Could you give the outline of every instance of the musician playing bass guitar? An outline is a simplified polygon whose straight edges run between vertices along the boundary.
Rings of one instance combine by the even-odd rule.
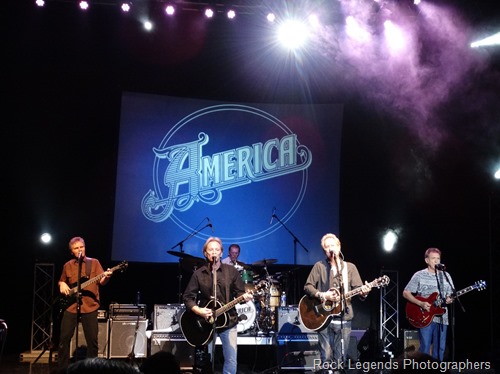
[[[181,330],[190,344],[195,345],[200,352],[206,352],[206,344],[213,339],[212,332],[215,323],[217,336],[221,339],[224,358],[223,373],[236,374],[237,370],[237,312],[233,307],[218,316],[217,310],[224,310],[224,306],[229,304],[240,298],[242,303],[253,299],[253,293],[245,291],[245,285],[238,271],[234,266],[221,263],[223,248],[221,239],[217,237],[209,237],[203,247],[203,253],[208,262],[196,270],[189,281],[183,294],[183,301],[187,309],[181,317]],[[207,363],[195,363],[195,369],[206,369]],[[216,303],[212,298],[214,294],[214,277],[216,281]]]
[[[438,360],[443,361],[446,344],[447,327],[449,323],[447,308],[444,306],[453,302],[452,296],[454,287],[450,274],[444,271],[444,265],[441,264],[441,251],[437,248],[428,248],[425,253],[425,261],[428,267],[416,272],[412,277],[403,292],[403,296],[408,302],[406,309],[408,321],[418,328],[420,345],[419,351],[425,353],[430,354],[432,344],[432,356]]]
[[[354,315],[351,299],[339,300],[339,296],[357,288],[361,287],[360,297],[364,300],[372,288],[367,282],[363,284],[357,268],[353,263],[344,261],[340,241],[334,234],[328,233],[321,238],[321,245],[325,254],[326,258],[314,264],[304,286],[305,293],[311,298],[315,298],[322,302],[329,301],[333,302],[336,307],[332,309],[332,314],[326,319],[324,325],[318,330],[318,337],[321,362],[331,367],[332,371],[342,371],[346,358],[345,354],[349,345],[351,330],[351,321]],[[307,327],[307,321],[302,321]],[[302,319],[307,318],[303,314]],[[330,372],[329,368],[325,372]]]
[[[98,357],[98,322],[97,311],[99,307],[99,286],[107,284],[112,274],[110,269],[104,271],[99,261],[95,258],[86,257],[85,243],[83,238],[79,237],[74,237],[69,242],[69,249],[73,257],[72,259],[65,263],[58,283],[60,294],[69,298],[62,316],[58,355],[58,366],[61,371],[69,365],[70,351],[70,343],[76,329],[78,312],[77,307],[77,303],[78,297],[71,297],[72,285],[76,284],[81,278],[94,278],[100,280],[81,290],[80,318],[87,346],[87,357]],[[77,273],[80,267],[81,273]]]

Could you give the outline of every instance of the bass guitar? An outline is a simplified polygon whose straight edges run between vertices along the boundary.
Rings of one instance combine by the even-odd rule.
[[[181,314],[180,321],[180,328],[188,343],[192,346],[202,346],[209,342],[212,337],[214,324],[215,323],[217,329],[226,327],[229,321],[228,311],[244,300],[244,295],[241,296],[224,305],[217,301],[211,300],[205,305],[205,308],[209,308],[214,310],[212,317],[208,320],[196,314],[190,310],[186,310]],[[262,282],[256,286],[254,290],[246,290],[252,294],[259,293],[264,288],[269,286],[264,282]]]
[[[428,302],[431,306],[429,311],[426,311],[414,303],[407,302],[406,307],[406,316],[410,324],[416,328],[422,328],[428,326],[432,321],[434,316],[442,315],[446,312],[445,301],[438,298],[438,292],[435,292],[426,298],[419,296],[414,296],[421,301]],[[472,285],[457,292],[451,298],[455,298],[476,289],[478,290],[482,290],[486,288],[486,282],[481,280],[482,281],[477,281]]]
[[[322,302],[317,298],[306,295],[302,297],[299,303],[299,319],[306,328],[313,331],[319,331],[325,328],[329,324],[331,319],[342,312],[342,306],[340,300],[340,292],[335,288],[329,289],[337,294],[334,301],[326,300]],[[384,287],[390,282],[389,276],[385,275],[369,283],[372,288],[377,287],[377,288]],[[344,294],[345,300],[349,299],[358,294],[363,290],[359,287]]]
[[[71,305],[77,301],[77,296],[78,288],[76,283],[74,283],[69,286],[71,287],[68,295],[61,294],[55,299],[54,304],[57,311],[57,316],[61,316],[64,311]],[[102,273],[86,281],[86,277],[82,278],[80,282],[80,289],[83,289],[105,277],[105,273]],[[123,271],[128,267],[128,262],[124,261],[116,266],[110,269],[111,272],[114,272],[118,270]]]

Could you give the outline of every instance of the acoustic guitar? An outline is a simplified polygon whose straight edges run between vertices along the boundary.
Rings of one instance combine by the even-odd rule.
[[[342,311],[342,304],[340,301],[340,292],[335,288],[329,289],[337,294],[334,301],[326,300],[322,302],[317,298],[306,295],[302,297],[299,303],[299,319],[306,328],[313,331],[319,331],[325,328],[333,317],[339,315]],[[369,283],[372,288],[377,287],[385,287],[390,281],[389,276],[385,275],[376,279]],[[359,287],[344,294],[345,300],[349,299],[358,294],[363,290]]]

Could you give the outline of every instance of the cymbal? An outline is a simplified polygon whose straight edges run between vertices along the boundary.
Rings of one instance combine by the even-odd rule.
[[[206,260],[202,258],[192,256],[190,257],[181,258],[180,263],[182,267],[183,268],[188,271],[192,271],[202,266],[206,263]]]
[[[246,263],[240,261],[236,261],[237,265],[241,266],[243,269],[247,270],[251,270],[252,268],[251,266],[246,264]]]
[[[265,259],[257,261],[251,264],[254,266],[267,266],[267,265],[276,263],[279,260],[275,259]]]
[[[170,250],[166,252],[177,257],[184,258],[199,258],[194,256],[193,256],[184,252],[172,251]]]

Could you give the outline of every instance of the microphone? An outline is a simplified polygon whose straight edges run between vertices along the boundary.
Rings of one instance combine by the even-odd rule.
[[[293,351],[288,353],[289,356],[293,356],[298,357],[296,356],[303,357],[310,356],[314,356],[319,354],[320,353],[316,350],[317,351]]]
[[[270,222],[270,226],[273,222],[273,218],[274,220],[276,208],[274,207],[273,206],[272,214]]]
[[[436,264],[435,267],[435,269],[444,271],[445,269],[446,271],[446,267],[445,264],[443,264],[439,263],[441,264]]]
[[[218,259],[218,257],[216,256],[212,256],[212,261],[214,264],[217,263]]]
[[[212,224],[210,220],[210,218],[206,217],[208,221],[207,227],[208,225],[211,229],[212,233],[214,233],[213,225]]]

